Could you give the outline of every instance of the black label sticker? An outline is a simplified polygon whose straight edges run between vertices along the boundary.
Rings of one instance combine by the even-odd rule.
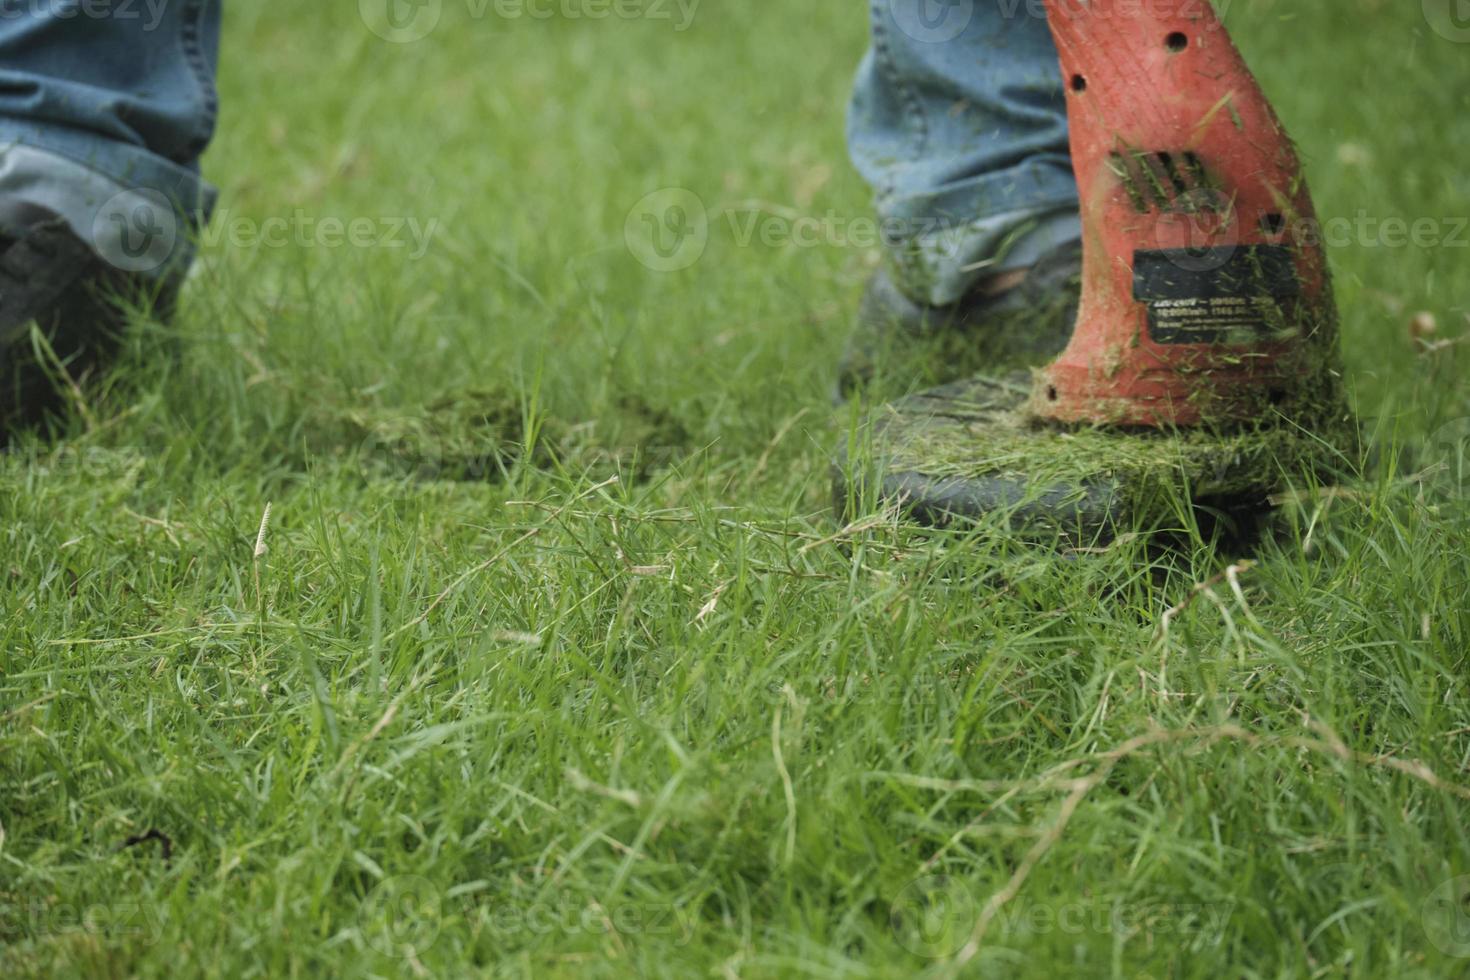
[[[1160,344],[1232,343],[1249,344],[1292,329],[1297,299],[1301,292],[1290,249],[1276,244],[1219,248],[1139,251],[1134,255],[1134,299],[1148,304],[1150,338]]]

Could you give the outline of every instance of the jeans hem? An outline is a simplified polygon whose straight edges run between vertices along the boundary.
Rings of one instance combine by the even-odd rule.
[[[83,131],[0,118],[0,224],[23,228],[50,216],[62,219],[100,257],[121,270],[153,279],[179,274],[192,260],[195,233],[208,219],[217,192],[196,174],[133,145],[100,139]]]
[[[208,216],[218,192],[194,170],[159,156],[139,146],[100,137],[90,131],[54,124],[38,124],[32,121],[0,116],[0,154],[15,146],[28,146],[54,154],[125,187],[156,192],[168,199],[181,214]]]
[[[1028,268],[1056,249],[1080,241],[1082,232],[1077,200],[1072,196],[1022,209],[979,218],[946,229],[914,236],[891,247],[889,253],[901,289],[917,302],[933,306],[945,306],[960,300],[985,279],[996,274]]]

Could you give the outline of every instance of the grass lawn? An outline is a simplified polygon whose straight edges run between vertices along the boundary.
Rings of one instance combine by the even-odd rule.
[[[1334,252],[1351,388],[1375,450],[1361,481],[1287,504],[1255,553],[1195,546],[1150,558],[1135,541],[1087,556],[1031,549],[998,533],[935,537],[880,517],[839,534],[829,506],[828,453],[844,429],[827,402],[836,357],[876,254],[861,241],[869,197],[843,153],[843,103],[867,34],[860,5],[717,0],[640,19],[507,18],[482,5],[446,0],[437,29],[415,44],[380,40],[346,3],[228,3],[223,127],[206,165],[223,198],[172,339],[141,332],[110,383],[56,440],[25,440],[0,460],[0,976],[518,976],[1437,977],[1470,975],[1470,670],[1470,484],[1439,463],[1470,429],[1470,350],[1416,351],[1410,319],[1431,310],[1442,340],[1470,333],[1469,33],[1409,2],[1234,0],[1226,19],[1302,147],[1323,219],[1340,219]],[[624,234],[692,195],[711,217],[703,253],[647,254]],[[804,215],[822,227],[786,242],[779,222]]]

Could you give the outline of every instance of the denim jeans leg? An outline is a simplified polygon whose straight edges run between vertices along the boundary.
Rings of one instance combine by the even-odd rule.
[[[1055,47],[1040,3],[1030,0],[870,0],[873,43],[859,71],[848,121],[849,147],[855,165],[873,187],[889,253],[902,288],[915,300],[939,306],[959,300],[986,276],[1028,267],[1048,251],[1081,238],[1077,193],[1069,153],[1066,101]]]
[[[193,233],[211,210],[216,193],[200,178],[199,161],[213,134],[217,115],[215,80],[220,28],[220,0],[0,0],[0,228],[23,228],[38,221],[59,218],[110,263],[143,275],[175,274],[188,264]]]

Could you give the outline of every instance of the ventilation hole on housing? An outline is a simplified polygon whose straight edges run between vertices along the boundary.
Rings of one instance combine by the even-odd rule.
[[[1080,74],[1075,74],[1071,80],[1071,86],[1073,91],[1078,93],[1085,92],[1088,84],[1086,77]]]
[[[1054,402],[1059,401],[1059,390],[1054,386],[1048,386],[1046,390],[1046,396],[1049,401]]]
[[[1146,213],[1150,207],[1140,191],[1138,180],[1129,164],[1127,159],[1120,153],[1114,152],[1108,157],[1108,166],[1126,192],[1135,210],[1139,213]]]
[[[1174,181],[1167,169],[1163,154],[1141,152],[1133,154],[1146,188],[1152,197],[1156,206],[1167,209],[1174,201]]]
[[[1189,45],[1189,39],[1186,33],[1180,32],[1175,32],[1168,35],[1165,42],[1167,47],[1171,52],[1178,53],[1187,49]]]
[[[1285,220],[1284,215],[1277,213],[1269,213],[1262,216],[1260,220],[1260,227],[1263,233],[1269,236],[1274,237],[1281,235],[1285,230]]]
[[[1176,192],[1180,195],[1186,194],[1190,189],[1183,175],[1176,165],[1173,155],[1167,152],[1160,152],[1157,157]]]
[[[1199,156],[1194,151],[1187,151],[1184,155],[1185,166],[1190,176],[1191,181],[1197,186],[1204,187],[1210,186],[1207,172]]]

